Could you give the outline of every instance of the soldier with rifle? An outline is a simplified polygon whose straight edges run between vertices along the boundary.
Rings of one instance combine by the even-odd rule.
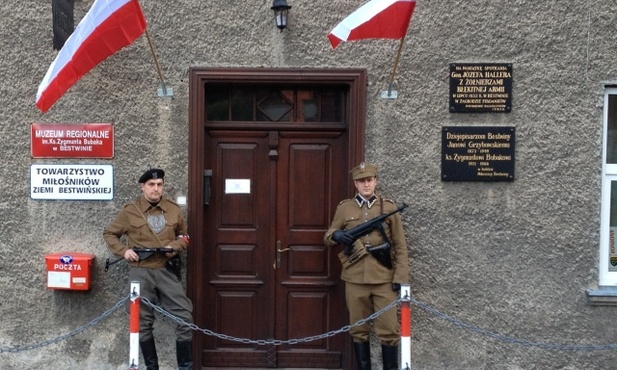
[[[337,207],[330,227],[324,237],[325,244],[330,247],[341,245],[342,249],[339,255],[343,267],[341,277],[345,282],[346,301],[351,325],[385,307],[397,299],[401,284],[409,284],[408,252],[400,212],[406,205],[398,208],[395,203],[376,194],[377,176],[377,166],[364,162],[350,170],[357,192],[356,197],[341,201]],[[398,370],[398,347],[400,339],[400,330],[396,310],[389,309],[375,319],[373,325],[375,333],[381,343],[384,370]],[[370,349],[370,322],[349,330],[353,340],[355,356],[360,370],[371,370]]]
[[[165,172],[160,169],[149,169],[138,180],[142,195],[139,199],[125,205],[118,213],[113,221],[104,229],[103,235],[109,251],[129,262],[129,281],[140,281],[140,295],[158,304],[171,313],[188,323],[192,323],[192,303],[186,295],[178,272],[179,254],[188,248],[189,239],[180,207],[174,202],[163,197],[164,178]],[[140,347],[147,370],[159,370],[158,359],[153,332],[153,325],[155,317],[153,308],[145,304],[140,304]],[[184,325],[176,324],[176,349],[178,368],[182,370],[192,370],[192,330]]]

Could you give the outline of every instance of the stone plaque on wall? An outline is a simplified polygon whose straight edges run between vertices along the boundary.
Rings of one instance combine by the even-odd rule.
[[[515,140],[515,127],[509,127],[469,126],[461,127],[442,127],[442,162],[441,177],[443,181],[514,181]]]
[[[451,63],[450,68],[450,112],[455,113],[459,112],[466,113],[509,113],[512,108],[512,64],[477,63],[479,64]]]

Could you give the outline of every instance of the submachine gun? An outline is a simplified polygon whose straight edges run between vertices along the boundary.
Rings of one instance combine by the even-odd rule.
[[[134,247],[132,250],[138,255],[140,262],[150,257],[156,253],[166,253],[175,252],[171,247],[163,248],[146,248]],[[110,262],[108,257],[106,260],[104,271],[107,272],[110,266],[125,259],[122,257]]]
[[[390,216],[403,210],[409,206],[403,202],[403,205],[399,207],[395,210],[376,217],[353,228],[348,230],[343,230],[346,234],[350,235],[352,239],[352,243],[348,245],[341,243],[344,248],[344,255],[347,257],[345,261],[342,260],[344,264],[353,264],[366,254],[366,252],[370,253],[384,266],[389,269],[393,268],[390,253],[391,245],[387,237],[383,223]],[[380,231],[385,241],[383,244],[376,246],[365,248],[354,248],[354,243],[361,237],[368,234],[376,229]]]

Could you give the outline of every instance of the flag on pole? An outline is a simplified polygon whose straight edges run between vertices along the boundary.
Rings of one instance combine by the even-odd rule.
[[[401,39],[405,37],[416,4],[416,0],[371,0],[348,16],[327,35],[334,49],[343,41],[349,41],[374,38]]]
[[[38,89],[36,97],[36,105],[41,111],[45,112],[77,81],[99,63],[131,43],[145,31],[146,27],[145,17],[137,0],[95,0],[91,8],[72,33],[50,66]]]

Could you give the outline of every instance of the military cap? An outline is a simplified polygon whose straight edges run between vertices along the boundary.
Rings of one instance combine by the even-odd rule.
[[[350,172],[352,175],[352,179],[356,180],[364,178],[377,176],[377,171],[378,167],[376,165],[364,162],[362,162],[357,166],[353,168]]]
[[[164,179],[165,173],[162,169],[151,168],[145,172],[144,173],[139,179],[138,183],[144,183],[152,179]]]

